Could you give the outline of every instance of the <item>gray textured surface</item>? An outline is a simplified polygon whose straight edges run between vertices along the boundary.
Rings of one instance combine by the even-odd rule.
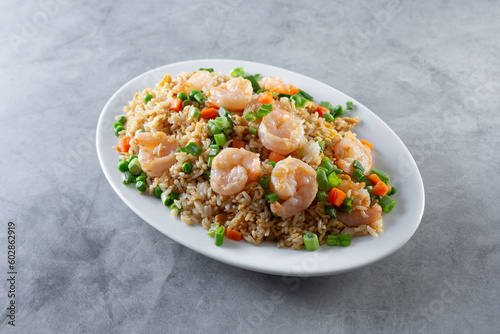
[[[500,1],[404,3],[395,1],[351,2],[344,4],[279,1],[275,3],[221,0],[209,5],[202,1],[142,1],[138,3],[89,1],[82,4],[47,1],[24,3],[8,0],[0,2],[2,45],[0,49],[0,90],[4,101],[0,107],[2,138],[0,142],[0,244],[1,251],[0,332],[15,332],[6,323],[6,222],[15,221],[18,235],[17,333],[100,333],[289,332],[390,333],[415,332],[453,333],[460,332],[493,333],[500,325],[499,173],[500,115]],[[348,274],[300,280],[260,274],[233,268],[193,252],[152,229],[121,202],[103,176],[95,152],[94,132],[100,111],[113,92],[132,77],[163,64],[201,58],[233,58],[267,63],[302,73],[324,82],[356,98],[385,120],[407,145],[419,165],[426,188],[427,205],[420,229],[402,249],[380,262]]]

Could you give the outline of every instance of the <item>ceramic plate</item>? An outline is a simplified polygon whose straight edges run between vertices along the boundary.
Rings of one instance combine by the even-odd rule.
[[[140,75],[128,82],[113,95],[104,107],[97,125],[96,145],[101,166],[111,186],[122,200],[139,216],[163,234],[193,250],[216,260],[238,267],[260,272],[280,275],[301,276],[316,276],[336,274],[353,270],[375,262],[393,253],[405,244],[415,232],[422,218],[424,207],[424,192],[423,183],[417,166],[410,153],[398,136],[374,113],[354,99],[327,85],[306,76],[273,66],[238,60],[216,60],[212,59],[181,62],[160,67]],[[116,169],[120,154],[112,147],[119,143],[113,132],[113,124],[117,115],[121,115],[123,108],[133,98],[134,94],[148,87],[153,87],[167,72],[174,76],[184,71],[196,71],[200,68],[212,68],[216,71],[228,74],[236,67],[244,67],[245,73],[279,77],[312,95],[317,103],[324,101],[345,105],[345,101],[353,101],[356,107],[351,116],[360,116],[360,123],[354,130],[360,138],[367,140],[374,145],[373,165],[391,176],[391,184],[399,190],[393,197],[398,202],[392,212],[384,215],[384,230],[378,238],[367,236],[353,238],[351,247],[329,247],[325,245],[315,252],[285,248],[278,249],[273,242],[265,242],[258,247],[242,241],[236,242],[226,238],[222,247],[216,247],[213,240],[201,226],[188,226],[178,218],[170,215],[170,210],[155,197],[139,194],[134,187],[122,185],[122,174]]]

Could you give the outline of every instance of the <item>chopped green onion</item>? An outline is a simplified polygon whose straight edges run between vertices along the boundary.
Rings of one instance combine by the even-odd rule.
[[[261,108],[258,109],[256,115],[258,118],[262,118],[270,113],[271,111],[268,110],[261,107]]]
[[[261,108],[266,110],[271,111],[273,110],[273,105],[271,104],[263,104],[262,103]]]
[[[324,213],[327,214],[336,219],[337,217],[337,215],[336,210],[334,206],[330,204],[326,204],[324,207]]]
[[[129,165],[128,161],[122,160],[120,160],[118,165],[118,169],[120,172],[124,172],[128,171],[128,163]]]
[[[187,100],[188,98],[187,94],[184,92],[180,92],[177,94],[177,98],[182,100],[183,101]]]
[[[121,125],[117,126],[114,130],[115,137],[116,136],[118,137],[120,132],[124,130],[124,127]]]
[[[214,157],[218,155],[216,154],[218,154],[220,150],[218,145],[216,144],[212,144],[208,147],[211,149],[209,153],[209,157]]]
[[[214,69],[212,68],[200,68],[199,71],[203,71],[214,72]]]
[[[136,178],[136,182],[142,181],[145,182],[147,178],[147,174],[143,172],[138,176]]]
[[[333,235],[328,235],[327,238],[326,244],[329,246],[338,246],[339,244],[339,238],[337,236]]]
[[[193,156],[197,156],[201,154],[203,150],[202,147],[201,147],[196,144],[192,142],[185,147],[182,147],[178,149],[178,151],[193,155]]]
[[[135,134],[141,133],[146,131],[144,129],[140,129],[138,130],[137,130]]]
[[[257,79],[256,77],[251,75],[246,75],[248,76],[243,76],[243,77],[251,82],[252,86],[254,92],[256,92],[260,89],[261,89],[260,85],[258,84]]]
[[[199,92],[194,95],[195,100],[199,103],[202,104],[205,102],[206,98],[202,93]]]
[[[195,119],[199,119],[201,115],[201,113],[199,109],[195,107],[192,107],[189,113],[189,116]]]
[[[343,114],[344,112],[343,107],[340,105],[336,106],[334,109],[334,113],[338,116]]]
[[[334,108],[332,104],[329,102],[323,101],[318,104],[319,106],[324,107],[330,110],[330,112],[333,112]]]
[[[115,130],[118,126],[122,126],[123,128],[123,124],[119,122],[115,122],[113,126]]]
[[[387,195],[386,195],[382,197],[379,197],[379,203],[382,208],[383,211],[387,213],[391,211],[395,205],[396,203],[396,201]]]
[[[207,164],[208,168],[211,168],[212,166],[213,161],[214,157],[209,157]]]
[[[223,146],[227,141],[226,135],[223,133],[218,133],[220,134],[215,134],[214,137],[215,140],[217,145],[219,146]]]
[[[220,246],[223,244],[225,228],[224,226],[219,226],[216,231],[215,236],[215,244],[216,246]]]
[[[252,122],[256,120],[257,116],[254,112],[247,112],[244,117],[248,122]]]
[[[328,189],[328,179],[324,168],[321,167],[317,170],[316,174],[317,174],[316,178],[318,183],[318,187],[320,190],[327,191]]]
[[[353,198],[347,196],[344,200],[342,204],[338,209],[339,212],[346,213],[351,213],[353,202]]]
[[[271,211],[271,216],[275,218],[282,218],[276,214],[275,213]]]
[[[144,103],[146,104],[154,97],[150,94],[146,94],[144,97]]]
[[[370,174],[375,174],[379,177],[381,181],[387,184],[389,184],[390,180],[390,176],[376,168],[372,168]]]
[[[328,178],[328,188],[330,189],[334,189],[332,188],[336,187],[342,183],[342,179],[336,174],[332,172],[332,173],[328,175],[327,180]]]
[[[359,182],[363,182],[367,185],[371,185],[371,182],[360,169],[355,169],[352,174],[353,178],[357,181]]]
[[[282,94],[284,93],[278,94],[275,92],[274,91],[273,96],[279,97],[278,98],[280,99],[284,97],[289,98],[292,96],[288,94]],[[275,95],[276,94],[278,95]]]
[[[322,153],[325,149],[325,142],[323,141],[318,141],[319,146],[320,146],[321,151]]]
[[[182,102],[182,106],[183,108],[189,105],[192,105],[193,103],[193,101],[187,99]]]
[[[322,160],[322,166],[327,169],[327,174],[330,174],[334,168],[334,164],[333,163],[329,158],[325,156]]]
[[[186,174],[188,174],[192,171],[193,167],[193,165],[189,162],[184,162],[182,166],[181,167],[182,171]]]
[[[343,247],[345,247],[351,245],[351,235],[349,234],[342,234],[338,236],[339,241],[339,245]]]
[[[364,166],[357,160],[354,160],[353,163],[353,167],[356,169],[361,170],[361,172],[364,172],[365,170]]]
[[[313,97],[304,91],[299,89],[299,93],[297,94],[299,94],[304,98],[310,101],[313,101],[314,99]]]
[[[209,235],[207,236],[214,237],[219,226],[219,224],[217,223],[212,223],[209,229],[207,234]]]
[[[334,122],[335,118],[332,114],[328,113],[324,113],[326,114],[323,114],[323,119],[324,117],[325,121],[330,123]]]
[[[267,163],[272,166],[273,166],[273,169],[276,165],[276,162],[271,160],[272,161],[268,161]]]
[[[267,194],[266,193],[265,198],[268,203],[272,203],[280,200],[279,196],[275,193],[271,193],[273,192]]]
[[[325,191],[318,191],[317,196],[318,203],[319,202],[326,202],[328,197]]]
[[[213,135],[218,134],[223,132],[224,130],[221,124],[217,122],[214,121],[216,120],[209,120],[208,123],[208,127],[209,133]]]
[[[270,177],[268,176],[262,176],[261,178],[260,176],[259,182],[263,189],[265,189],[269,188],[270,184]]]
[[[245,76],[245,73],[242,67],[239,67],[235,69],[231,72],[231,77],[234,77]]]
[[[291,96],[291,100],[293,100],[295,101],[295,105],[297,108],[301,108],[304,107],[308,100],[302,97],[298,94],[296,95]]]
[[[192,101],[196,101],[195,95],[199,93],[197,90],[192,90],[189,94],[189,99]]]
[[[176,204],[171,204],[170,206],[170,210],[176,210],[181,211],[182,209],[183,208],[179,208]]]
[[[160,197],[161,199],[161,200],[165,206],[171,206],[174,202],[174,200],[179,200],[180,196],[180,194],[173,192],[169,193],[171,194],[162,193]]]
[[[203,173],[203,175],[206,181],[210,181],[210,170],[205,170]]]
[[[147,188],[147,183],[143,181],[140,181],[136,182],[136,189],[141,192],[144,192]]]
[[[319,250],[319,241],[317,235],[314,233],[308,233],[303,236],[303,240],[304,244],[306,250],[311,251],[316,251],[318,248]]]
[[[251,133],[256,136],[258,136],[258,129],[253,127],[249,127],[249,129],[250,133]]]
[[[129,162],[128,168],[131,173],[137,176],[137,175],[141,174],[141,169],[140,164],[138,158],[134,158],[133,160]]]
[[[154,188],[154,196],[158,198],[161,198],[161,196],[163,192],[161,187],[159,186],[158,186]]]
[[[222,117],[229,116],[229,119],[231,115],[229,111],[224,107],[220,107],[218,111],[219,116]]]
[[[135,183],[135,176],[129,171],[128,171],[124,173],[123,184],[127,185],[128,184]]]
[[[138,158],[138,156],[133,154],[129,156],[129,160],[128,161],[129,163],[136,158]]]
[[[125,124],[127,120],[127,117],[123,115],[122,115],[118,117],[117,122],[122,123],[120,124]]]
[[[391,187],[391,188],[388,194],[386,195],[392,195],[396,193],[397,193],[397,189],[395,187]]]
[[[336,174],[338,175],[342,173],[343,171],[342,169],[334,168],[333,168],[331,172]]]
[[[346,109],[349,110],[353,110],[353,102],[346,102]]]

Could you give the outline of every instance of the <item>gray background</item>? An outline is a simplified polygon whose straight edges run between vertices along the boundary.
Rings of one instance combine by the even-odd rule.
[[[0,2],[2,41],[0,52],[1,129],[0,154],[0,246],[1,251],[0,332],[15,332],[6,324],[7,290],[6,239],[7,221],[15,221],[17,234],[17,333],[291,332],[388,333],[417,332],[449,333],[462,332],[491,333],[499,326],[500,224],[499,196],[500,1],[441,2],[351,1],[344,4],[319,1],[314,3],[222,0],[211,3],[200,1],[83,2],[73,3],[52,0],[24,2],[9,0]],[[293,279],[250,272],[225,265],[188,250],[150,227],[124,205],[105,180],[95,153],[95,127],[103,105],[120,86],[140,73],[168,63],[203,58],[232,58],[266,63],[302,73],[347,93],[378,114],[403,140],[418,163],[425,185],[427,202],[422,222],[414,237],[396,253],[368,267],[343,275],[304,279]]]

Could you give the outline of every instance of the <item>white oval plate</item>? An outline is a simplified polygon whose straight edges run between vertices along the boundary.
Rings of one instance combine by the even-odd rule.
[[[294,276],[316,276],[336,274],[353,270],[375,262],[391,254],[404,245],[412,236],[420,223],[424,209],[424,192],[423,183],[416,163],[408,150],[396,134],[375,114],[354,99],[318,81],[291,71],[263,64],[236,60],[212,60],[190,61],[172,64],[157,68],[138,76],[127,83],[112,96],[105,106],[100,116],[97,127],[96,143],[98,155],[103,171],[112,187],[121,199],[138,215],[152,226],[172,239],[193,250],[219,261],[241,268],[265,273]],[[188,226],[179,219],[170,215],[170,210],[155,197],[139,194],[133,186],[122,185],[122,175],[117,169],[119,154],[114,148],[118,142],[113,133],[113,124],[117,115],[121,115],[123,108],[133,98],[134,94],[148,87],[153,87],[167,72],[174,76],[184,71],[196,71],[200,68],[212,68],[216,71],[229,75],[235,67],[243,67],[246,73],[280,77],[286,82],[293,84],[312,95],[317,103],[321,101],[329,101],[336,105],[351,101],[355,103],[355,110],[347,115],[360,116],[360,124],[354,129],[359,138],[366,139],[374,145],[373,160],[374,166],[391,175],[391,184],[399,190],[393,197],[398,202],[392,212],[384,215],[384,230],[378,238],[367,236],[353,238],[351,247],[329,247],[325,245],[315,252],[299,251],[286,248],[278,249],[273,242],[266,242],[257,247],[245,242],[236,242],[226,238],[222,247],[216,247],[213,240],[201,226]]]

